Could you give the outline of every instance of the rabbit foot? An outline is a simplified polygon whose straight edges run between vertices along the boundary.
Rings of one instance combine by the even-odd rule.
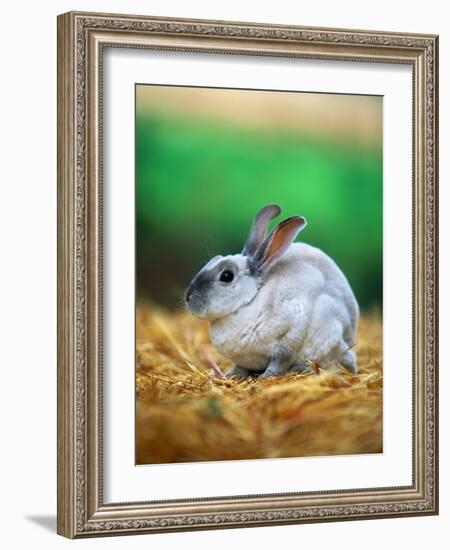
[[[312,374],[315,372],[313,368],[309,365],[305,364],[297,364],[297,365],[292,366],[288,373],[301,374]]]
[[[249,372],[248,369],[235,365],[237,366],[232,367],[225,375],[227,379],[232,378],[245,378],[249,376]]]
[[[356,374],[358,370],[357,368],[356,359],[356,355],[354,351],[350,349],[345,352],[343,356],[339,359],[339,364],[343,366],[350,374]]]
[[[271,361],[266,369],[258,378],[261,379],[265,379],[271,377],[276,377],[285,375],[289,370],[289,365],[287,364]]]

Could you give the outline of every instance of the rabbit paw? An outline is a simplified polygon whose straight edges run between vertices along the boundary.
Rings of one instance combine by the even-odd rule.
[[[283,363],[271,361],[266,369],[258,378],[261,379],[265,379],[271,377],[276,377],[285,375],[289,370],[289,365]]]
[[[245,378],[249,376],[249,372],[248,369],[242,367],[236,365],[236,366],[232,367],[225,375],[227,379],[232,378]]]
[[[356,360],[356,355],[354,351],[350,349],[345,352],[343,356],[339,359],[339,364],[343,366],[350,374],[355,374],[358,372]]]
[[[315,372],[313,368],[309,365],[305,364],[297,364],[297,365],[292,366],[288,373],[299,374],[312,374]]]

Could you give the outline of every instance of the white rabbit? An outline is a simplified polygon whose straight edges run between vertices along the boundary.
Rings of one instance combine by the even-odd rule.
[[[327,368],[338,362],[353,374],[357,371],[356,356],[351,348],[354,344],[359,308],[347,279],[332,259],[319,249],[303,243],[292,244],[297,235],[307,225],[304,217],[292,217],[279,223],[267,238],[266,233],[270,220],[279,215],[281,211],[277,205],[269,205],[262,209],[255,218],[247,241],[241,254],[215,257],[206,264],[192,281],[186,293],[186,306],[197,317],[209,320],[211,340],[220,353],[233,360],[235,365],[226,376],[243,377],[259,373],[261,378],[284,375],[288,372],[304,372],[313,361],[322,368]]]

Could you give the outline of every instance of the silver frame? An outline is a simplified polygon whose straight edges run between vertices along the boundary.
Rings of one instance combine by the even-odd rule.
[[[438,362],[438,285],[437,270],[438,236],[437,193],[438,36],[258,24],[71,12],[58,17],[58,533],[70,538],[92,536],[329,521],[438,514],[437,370]],[[413,482],[411,486],[366,489],[156,501],[137,503],[104,504],[102,492],[102,144],[102,54],[105,47],[158,49],[212,53],[409,64],[413,69],[413,221],[413,365]]]

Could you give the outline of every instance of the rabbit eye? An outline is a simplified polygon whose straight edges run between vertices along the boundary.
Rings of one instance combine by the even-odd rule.
[[[233,281],[234,277],[234,275],[232,271],[228,270],[224,270],[220,275],[220,278],[219,278],[221,282],[229,283]]]

